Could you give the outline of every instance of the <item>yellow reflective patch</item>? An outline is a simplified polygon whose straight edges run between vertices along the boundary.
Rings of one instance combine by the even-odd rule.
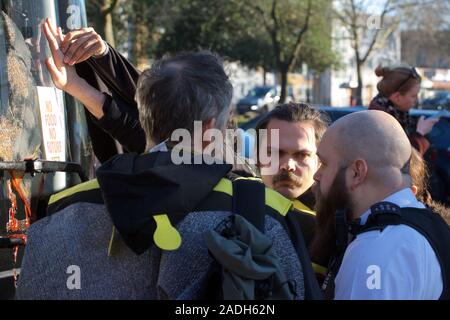
[[[315,273],[323,275],[326,275],[327,273],[327,268],[324,267],[314,263],[312,263],[312,267]]]
[[[293,204],[292,202],[277,192],[269,188],[266,188],[265,196],[266,198],[266,204],[278,212],[283,216],[286,216],[287,212],[289,211]]]
[[[269,188],[265,188],[265,199],[266,203],[265,204],[269,206],[273,209],[280,213],[281,215],[285,216],[292,206],[292,202],[281,195],[277,192]],[[224,178],[219,181],[219,183],[214,187],[213,191],[225,193],[229,195],[229,196],[233,196],[233,190],[232,181]],[[249,180],[258,181],[262,183],[261,179],[257,178],[250,178],[240,177],[235,180]]]
[[[89,181],[82,183],[70,188],[55,194],[50,197],[48,205],[49,204],[50,205],[62,199],[77,193],[80,192],[87,191],[99,188],[99,184],[97,179],[94,179]]]
[[[160,249],[170,251],[178,249],[181,245],[182,240],[180,235],[178,231],[172,226],[170,221],[167,215],[162,214],[160,215],[154,215],[153,217],[157,224],[155,232],[153,236],[154,242]]]
[[[231,196],[233,195],[233,190],[232,183],[230,180],[223,178],[219,181],[219,183],[214,187],[213,191],[225,193]]]
[[[316,216],[316,215],[315,211],[314,211],[304,204],[298,200],[294,200],[293,202],[294,208],[300,211],[310,214],[314,216]]]

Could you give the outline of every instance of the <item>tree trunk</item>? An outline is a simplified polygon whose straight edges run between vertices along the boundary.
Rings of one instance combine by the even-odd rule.
[[[107,8],[110,8],[113,3],[112,0],[103,0],[101,1],[97,1],[87,2],[87,13],[89,22],[94,28],[97,33],[105,40],[113,46],[115,45],[112,17],[112,10],[107,10]]]
[[[93,15],[91,11],[88,11],[88,25],[93,27],[98,34],[104,39],[105,39],[104,28],[103,29],[104,24],[104,20],[102,15],[100,14],[94,14]],[[95,7],[95,12],[99,12],[100,8]],[[94,9],[90,9],[89,7],[86,9],[94,11]]]
[[[147,66],[148,62],[148,47],[151,40],[151,35],[149,31],[150,27],[146,18],[146,8],[144,3],[140,2],[135,2],[132,7],[134,13],[131,19],[132,29],[133,33],[131,35],[132,49],[132,61],[134,65],[141,69]]]
[[[134,64],[136,64],[135,57],[134,42],[135,44],[135,22],[131,15],[128,15],[127,20],[127,25],[128,31],[127,29],[128,34],[127,41],[127,48],[128,60],[132,62]]]
[[[288,68],[282,67],[280,69],[281,91],[279,103],[284,103],[286,99],[287,93]]]
[[[357,66],[357,77],[358,85],[355,91],[355,93],[356,105],[360,106],[363,104],[362,97],[363,85],[361,69],[362,69],[362,64],[360,60],[358,58],[356,62]]]
[[[104,39],[113,47],[115,47],[115,43],[112,17],[112,13],[109,13],[103,16],[104,23],[103,25],[104,35],[105,36]]]
[[[267,72],[265,67],[262,67],[263,75],[263,85],[266,86],[267,80]]]

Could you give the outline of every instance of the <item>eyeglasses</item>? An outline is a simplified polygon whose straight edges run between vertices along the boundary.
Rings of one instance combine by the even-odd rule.
[[[413,67],[409,69],[410,72],[407,78],[402,82],[400,86],[399,86],[397,91],[401,91],[400,90],[411,78],[414,79],[419,79],[420,77],[419,72],[418,74],[417,70]]]

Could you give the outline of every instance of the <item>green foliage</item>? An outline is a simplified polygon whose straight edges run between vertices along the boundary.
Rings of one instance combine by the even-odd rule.
[[[228,52],[230,46],[234,40],[232,35],[236,30],[236,13],[228,1],[216,0],[195,0],[193,1],[180,0],[176,1],[170,1],[173,5],[171,11],[172,17],[164,27],[165,32],[158,45],[157,50],[158,57],[168,52],[172,53],[182,51],[202,49],[206,49],[222,53]]]
[[[136,0],[126,1],[122,0],[114,17],[115,34],[119,48],[128,52],[135,63],[139,60],[138,55],[147,59],[160,57],[165,54],[182,51],[204,49],[214,51],[230,60],[239,61],[251,68],[262,67],[266,70],[295,70],[303,63],[307,63],[311,69],[321,71],[337,63],[335,55],[331,49],[331,42],[328,10],[330,6],[330,0],[236,0]]]

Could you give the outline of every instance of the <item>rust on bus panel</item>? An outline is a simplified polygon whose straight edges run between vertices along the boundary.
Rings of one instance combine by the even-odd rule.
[[[11,207],[9,210],[9,220],[7,224],[7,232],[12,233],[25,232],[30,225],[31,215],[31,208],[29,202],[29,198],[30,198],[28,190],[26,190],[30,188],[22,188],[24,183],[23,176],[10,170],[11,179],[7,181],[8,197],[11,202]],[[17,203],[16,196],[13,192],[13,188],[17,193],[24,206],[25,214],[25,219],[19,221],[16,217],[17,207]]]
[[[0,93],[0,161],[11,162],[23,161],[27,159],[35,159],[41,156],[40,150],[42,141],[39,120],[39,109],[36,82],[33,76],[33,62],[32,55],[19,29],[10,17],[5,12],[0,11],[0,32],[4,37],[4,48],[0,48],[0,55],[5,65],[1,75],[2,83],[2,89]],[[25,178],[25,173],[13,171],[1,172],[0,186],[5,197],[1,208],[2,222],[7,224],[0,226],[1,236],[11,239],[18,239],[23,240],[14,243],[25,243],[27,230],[30,225],[32,216],[31,203],[31,179]],[[13,267],[17,266],[17,257],[19,246],[15,245],[12,250]],[[14,268],[14,278],[17,279]]]
[[[29,184],[31,180],[24,180],[24,173],[13,171],[8,171],[10,178],[5,181],[7,196],[10,201],[10,206],[8,210],[8,220],[6,224],[6,237],[16,239],[21,239],[25,245],[27,238],[26,232],[30,225],[32,217],[32,212],[30,204],[31,198]],[[17,273],[16,268],[19,246],[17,245],[12,248],[13,271],[14,283],[17,284]],[[19,207],[18,206],[18,200],[23,204],[25,215],[22,219],[18,218]]]

